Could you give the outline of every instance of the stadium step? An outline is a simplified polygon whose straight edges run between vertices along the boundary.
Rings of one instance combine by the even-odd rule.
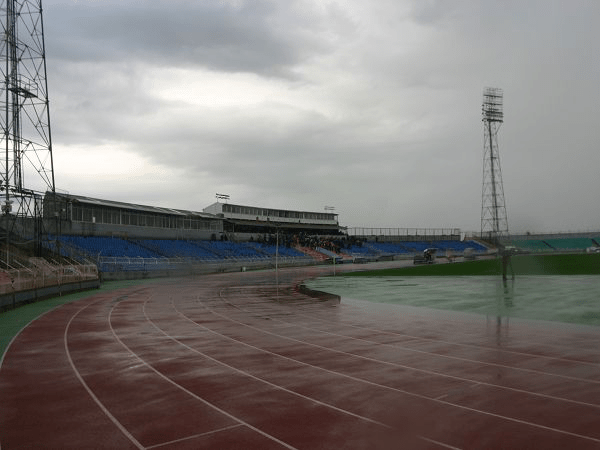
[[[328,259],[328,256],[310,248],[298,246],[296,249],[305,254],[313,258],[314,260],[319,261],[323,261]]]

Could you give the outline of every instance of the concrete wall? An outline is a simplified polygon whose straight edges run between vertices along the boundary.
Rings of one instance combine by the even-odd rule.
[[[87,290],[96,289],[100,288],[100,280],[96,279],[47,287],[23,291],[19,291],[12,294],[7,294],[0,296],[0,310],[12,308],[24,304],[71,293]]]

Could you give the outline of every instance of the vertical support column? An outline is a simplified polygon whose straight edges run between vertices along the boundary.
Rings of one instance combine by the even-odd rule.
[[[481,226],[481,236],[491,241],[496,245],[501,245],[508,237],[508,226],[498,146],[498,131],[503,121],[503,93],[501,89],[495,88],[485,88],[483,93],[482,118],[484,125],[484,144],[483,167]]]
[[[42,10],[42,0],[0,0],[0,101],[0,147],[4,150],[0,162],[0,187],[2,191],[2,226],[6,227],[6,246],[8,250],[12,237],[29,240],[33,233],[35,254],[41,252],[43,232],[43,206],[40,201],[43,192],[55,192],[45,49]]]

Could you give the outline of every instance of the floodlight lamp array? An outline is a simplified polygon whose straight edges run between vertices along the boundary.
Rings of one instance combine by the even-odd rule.
[[[496,122],[503,122],[503,90],[499,88],[485,87],[483,94],[483,98],[482,111],[483,121]]]

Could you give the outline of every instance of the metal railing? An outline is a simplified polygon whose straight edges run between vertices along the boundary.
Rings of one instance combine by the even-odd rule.
[[[384,240],[396,240],[401,241],[406,240],[410,241],[429,240],[451,240],[460,239],[461,235],[461,230],[457,228],[382,228],[348,227],[348,236],[363,237],[367,238],[372,237],[384,238]]]
[[[7,294],[26,290],[37,289],[70,283],[98,279],[98,270],[95,264],[82,264],[54,265],[46,261],[44,265],[38,260],[36,264],[30,267],[14,268],[0,271],[0,294]]]
[[[101,272],[137,271],[176,270],[194,266],[215,266],[232,265],[275,264],[275,256],[265,256],[263,257],[233,257],[217,259],[183,258],[153,258],[131,257],[102,257],[98,258],[98,266]],[[282,265],[300,263],[298,264],[307,263],[313,261],[312,257],[304,256],[293,257],[287,256],[279,256],[277,262]]]

